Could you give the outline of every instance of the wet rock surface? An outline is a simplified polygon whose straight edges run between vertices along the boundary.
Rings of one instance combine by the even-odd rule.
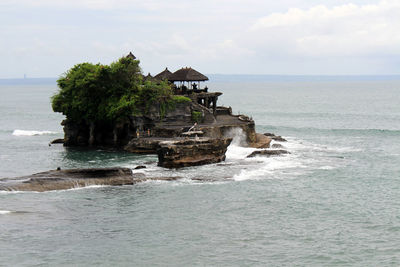
[[[256,140],[255,142],[250,144],[251,147],[256,148],[269,148],[272,140],[271,138],[266,136],[262,134],[256,133]]]
[[[6,178],[0,179],[0,191],[33,191],[40,192],[56,190],[62,190],[97,185],[106,185],[115,186],[130,185],[149,180],[175,180],[180,178],[178,177],[147,177],[143,174],[139,173],[132,173],[131,169],[127,168],[106,168],[78,169],[52,170],[22,177],[12,178]]]

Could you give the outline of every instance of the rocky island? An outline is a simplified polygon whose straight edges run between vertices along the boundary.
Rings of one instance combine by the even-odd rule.
[[[234,133],[240,131],[246,141],[241,145],[260,149],[247,156],[275,156],[289,153],[284,150],[267,150],[272,140],[283,142],[287,140],[270,133],[261,134],[256,133],[254,120],[245,115],[233,115],[231,107],[218,106],[218,98],[223,93],[209,91],[208,86],[202,86],[202,82],[207,81],[208,77],[191,68],[182,68],[173,73],[166,69],[153,77],[149,73],[146,77],[141,73],[139,62],[131,52],[130,54],[109,65],[83,63],[76,65],[58,79],[59,92],[52,97],[52,106],[54,111],[63,113],[67,118],[62,122],[65,138],[53,140],[53,144],[60,143],[69,147],[78,146],[83,147],[121,149],[133,153],[158,155],[158,165],[167,168],[177,168],[216,163],[224,161],[227,148],[231,143]],[[180,177],[146,177],[142,174],[134,173],[129,169],[116,167],[115,168],[91,169],[52,170],[23,177],[0,179],[0,190],[37,191],[59,190],[92,185],[129,185],[148,180],[175,180]],[[273,144],[278,148],[283,148],[278,144]]]
[[[254,121],[246,115],[233,115],[231,107],[218,106],[218,98],[223,93],[209,91],[208,86],[202,86],[202,82],[207,81],[208,77],[191,68],[182,68],[173,73],[166,69],[153,77],[149,73],[146,77],[140,72],[139,62],[133,54],[130,54],[109,66],[97,64],[84,63],[76,65],[58,80],[59,92],[52,99],[53,110],[64,114],[66,118],[62,123],[65,133],[63,142],[65,146],[111,147],[122,149],[133,153],[158,154],[160,166],[171,168],[183,167],[220,162],[225,159],[225,152],[231,141],[231,135],[232,129],[241,129],[245,136],[247,145],[259,148],[268,148],[271,139],[263,135],[256,134]]]

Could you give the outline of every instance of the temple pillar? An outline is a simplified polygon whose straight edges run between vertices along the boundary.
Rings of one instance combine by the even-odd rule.
[[[215,97],[217,96],[213,97],[212,102],[213,100],[213,113],[215,114],[216,113],[217,101],[217,97]]]

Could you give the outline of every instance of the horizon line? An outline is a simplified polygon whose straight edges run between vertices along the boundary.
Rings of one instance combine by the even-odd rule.
[[[399,76],[400,78],[400,74],[257,74],[235,73],[231,73],[227,74],[221,73],[208,73],[205,75],[232,76],[267,76],[296,77],[388,77]],[[0,77],[0,80],[19,80],[40,79],[57,79],[59,78],[54,76],[52,77],[48,76],[46,77]]]

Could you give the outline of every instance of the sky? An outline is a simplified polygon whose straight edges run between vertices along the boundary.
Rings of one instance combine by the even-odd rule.
[[[77,63],[87,62],[108,64],[131,52],[140,60],[143,73],[157,74],[167,67],[172,71],[185,67],[192,67],[203,73],[212,74],[328,75],[373,75],[400,74],[400,0],[327,0],[323,1],[305,0],[148,0],[0,0],[0,78],[45,77],[58,77]]]

